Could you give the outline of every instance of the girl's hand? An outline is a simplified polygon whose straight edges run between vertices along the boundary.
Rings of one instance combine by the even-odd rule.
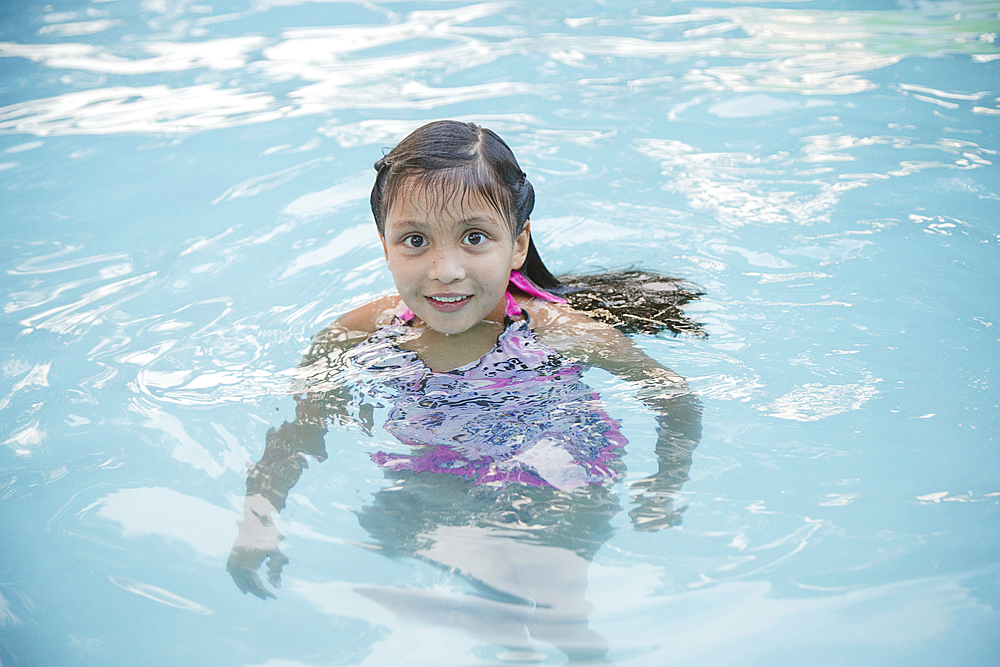
[[[244,519],[238,522],[239,530],[227,562],[227,570],[240,590],[245,594],[250,593],[262,599],[276,598],[276,595],[265,587],[260,578],[257,571],[265,560],[269,560],[268,571],[268,582],[275,588],[280,588],[281,584],[280,577],[282,568],[289,562],[287,557],[282,554],[277,545],[283,538],[272,520],[272,515],[277,513],[272,504],[260,494],[254,494],[246,497],[244,512]]]

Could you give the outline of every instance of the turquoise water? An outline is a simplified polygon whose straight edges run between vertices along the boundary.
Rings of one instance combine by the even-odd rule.
[[[994,665],[1000,662],[1000,470],[997,449],[1000,241],[1000,2],[854,2],[358,3],[296,0],[96,2],[4,3],[0,9],[0,145],[2,332],[0,446],[0,662],[4,665],[497,665],[505,651],[474,618],[476,596],[460,574],[418,559],[378,554],[357,516],[388,483],[368,455],[383,445],[354,427],[330,430],[325,463],[312,463],[289,497],[280,525],[289,562],[274,600],[241,595],[224,569],[245,491],[246,462],[260,459],[266,430],[293,416],[289,377],[313,335],[339,313],[392,288],[366,202],[376,158],[416,126],[438,117],[472,120],[493,128],[509,141],[538,193],[532,227],[542,256],[557,273],[639,266],[690,279],[707,293],[687,311],[706,326],[709,337],[636,338],[649,355],[686,377],[704,405],[703,435],[674,506],[685,507],[682,524],[653,533],[634,530],[627,514],[638,493],[623,482],[613,488],[623,508],[586,573],[590,629],[607,639],[609,659],[620,665]],[[630,440],[626,461],[632,481],[655,469],[653,422],[628,385],[593,370],[586,376]],[[563,665],[565,654],[537,637],[522,658]],[[417,614],[375,602],[373,592],[419,601]]]

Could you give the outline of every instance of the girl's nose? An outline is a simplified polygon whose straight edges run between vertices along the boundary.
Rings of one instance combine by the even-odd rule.
[[[465,276],[465,269],[462,259],[460,250],[444,247],[438,250],[432,260],[432,264],[429,273],[429,277],[433,280],[446,284],[462,280]]]

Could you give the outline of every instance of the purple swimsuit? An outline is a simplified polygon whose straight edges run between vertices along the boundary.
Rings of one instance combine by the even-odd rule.
[[[384,428],[403,443],[416,449],[412,454],[373,453],[372,458],[379,466],[396,471],[428,472],[464,476],[475,483],[501,486],[517,483],[568,490],[586,485],[607,483],[617,478],[619,450],[626,442],[617,423],[601,409],[599,396],[582,382],[582,367],[566,363],[556,352],[539,343],[529,327],[527,317],[508,292],[508,322],[494,349],[477,361],[449,372],[433,373],[414,352],[399,348],[394,342],[406,331],[405,313],[349,352],[347,361],[364,377],[365,393],[392,404]],[[515,271],[510,282],[527,293],[551,300],[558,298],[537,289]],[[509,318],[520,315],[525,318],[515,321]]]

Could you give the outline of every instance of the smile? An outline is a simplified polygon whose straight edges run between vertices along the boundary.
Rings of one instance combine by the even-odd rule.
[[[471,295],[457,295],[455,296],[426,296],[427,301],[437,310],[443,312],[453,312],[460,309],[471,299]]]

